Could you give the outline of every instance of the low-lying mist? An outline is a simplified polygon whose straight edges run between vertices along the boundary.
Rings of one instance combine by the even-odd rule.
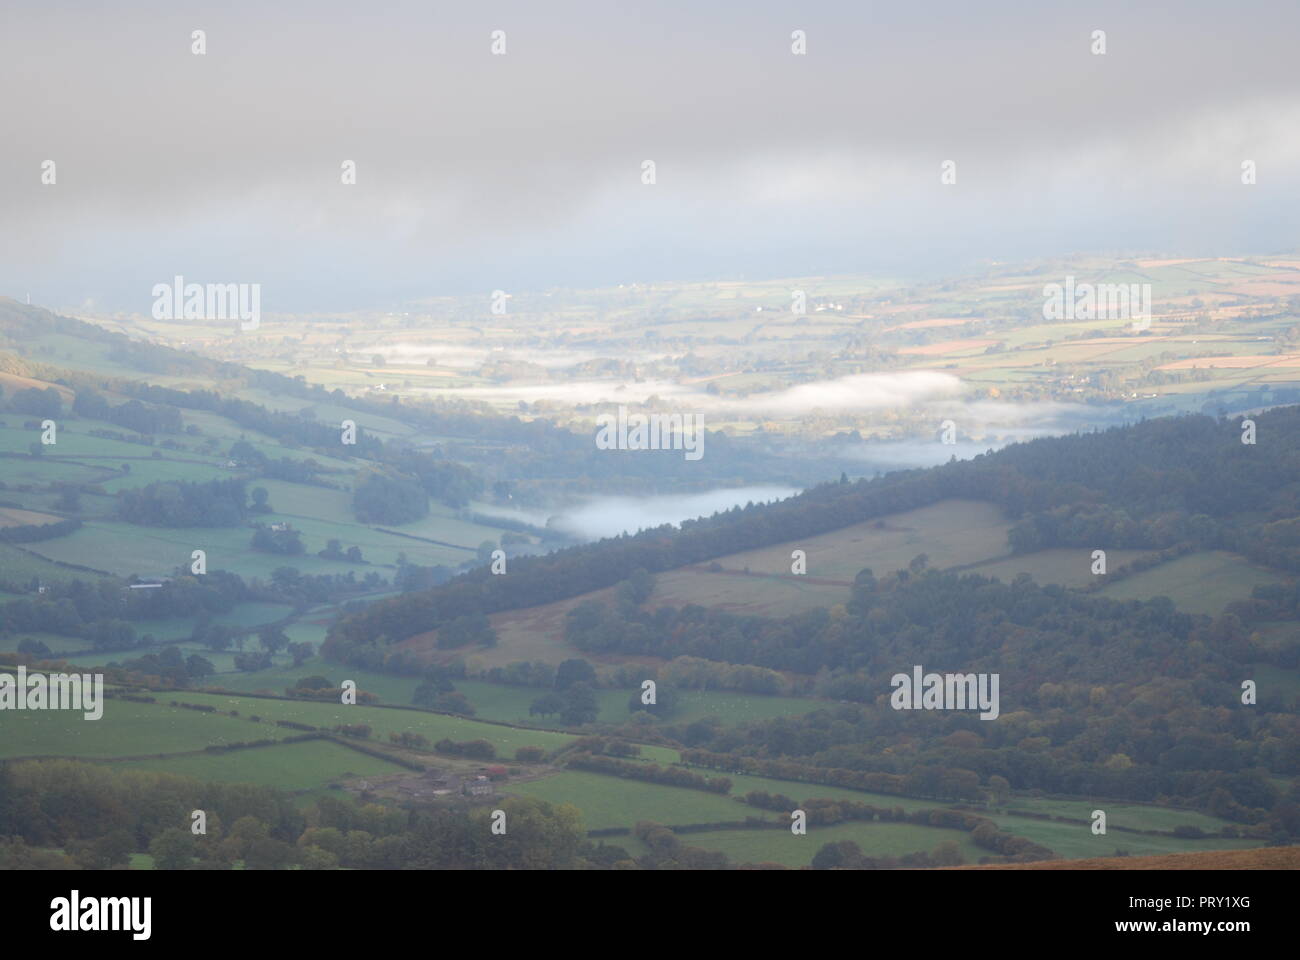
[[[542,511],[476,507],[482,513],[515,518],[540,526],[550,523],[552,527],[575,538],[589,540],[611,537],[668,524],[678,524],[685,520],[708,516],[741,505],[779,500],[799,494],[798,488],[770,485],[755,485],[678,495],[626,496],[599,496],[549,515]]]
[[[1019,442],[1109,426],[1134,419],[1134,411],[1121,405],[1091,405],[1050,402],[1022,403],[979,400],[966,402],[941,399],[917,402],[916,407],[932,415],[935,436],[895,441],[868,441],[827,447],[824,451],[825,481],[835,481],[841,471],[854,478],[900,470],[937,466],[955,458],[961,461]],[[705,516],[750,502],[769,502],[799,494],[799,488],[776,484],[752,484],[744,487],[722,488],[695,493],[642,496],[607,494],[548,510],[475,505],[476,511],[551,527],[579,540],[599,539]],[[855,394],[858,402],[870,403],[869,396],[879,389],[891,392],[899,383],[873,383],[860,395],[860,378],[853,377],[827,384],[832,389],[815,397],[819,406],[835,395]],[[799,405],[812,399],[809,392],[824,385],[809,385],[782,392]],[[939,438],[940,424],[949,418],[954,422],[956,443],[942,443]],[[922,396],[937,384],[913,381]]]
[[[729,417],[765,415],[791,417],[823,412],[849,412],[911,407],[921,402],[959,398],[964,390],[960,380],[949,374],[932,371],[908,371],[893,373],[869,373],[807,383],[773,391],[753,393],[745,397],[729,397],[710,394],[702,386],[689,386],[666,380],[611,380],[532,384],[515,383],[496,386],[453,389],[423,389],[420,393],[485,401],[517,401],[560,400],[572,405],[606,403],[640,404],[655,396],[663,406],[678,412],[713,414]]]

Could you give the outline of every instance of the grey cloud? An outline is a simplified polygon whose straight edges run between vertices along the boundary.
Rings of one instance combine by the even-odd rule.
[[[1284,242],[1298,192],[1300,74],[1292,64],[1300,10],[1292,3],[1035,4],[510,3],[452,8],[421,3],[301,5],[149,3],[97,7],[67,2],[8,2],[0,16],[0,109],[11,135],[0,159],[0,202],[12,227],[0,236],[0,290],[34,282],[44,302],[90,297],[136,309],[153,281],[180,271],[265,283],[269,311],[342,298],[413,297],[429,292],[747,271],[781,274],[1106,245],[1186,247]],[[1254,194],[1242,190],[1234,173],[1246,157],[1259,161],[1262,181]],[[958,161],[958,187],[938,189],[938,162]],[[488,33],[506,29],[510,54],[492,58]],[[357,187],[338,185],[341,160],[359,163]],[[58,161],[58,186],[39,185],[39,163]],[[807,30],[809,55],[790,55],[789,32]],[[1106,29],[1109,54],[1090,56],[1087,36]],[[207,30],[208,55],[190,55],[189,32]],[[654,188],[639,184],[641,160],[659,164]]]

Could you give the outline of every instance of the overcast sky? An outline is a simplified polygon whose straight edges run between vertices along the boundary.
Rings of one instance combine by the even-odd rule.
[[[261,282],[263,312],[387,306],[419,296],[647,281],[869,272],[933,275],[962,269],[980,258],[1007,259],[1081,251],[1232,254],[1294,250],[1300,183],[1300,3],[1042,3],[622,2],[336,3],[107,4],[8,0],[0,8],[0,292],[54,306],[149,312],[152,285],[182,273],[189,282]],[[1258,184],[1242,186],[1241,162],[1257,162]],[[956,161],[957,184],[940,184],[942,161]],[[356,161],[357,184],[340,183],[342,161]],[[792,54],[792,30],[806,31],[807,55]],[[492,55],[492,30],[506,31],[506,55]],[[1106,55],[1092,54],[1092,31],[1106,30]],[[206,55],[191,53],[194,29],[206,30]],[[56,184],[40,183],[44,160],[56,161]],[[642,161],[655,161],[656,184],[642,184]]]

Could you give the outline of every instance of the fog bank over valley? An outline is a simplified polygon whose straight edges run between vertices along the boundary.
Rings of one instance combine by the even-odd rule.
[[[629,496],[600,496],[553,513],[534,510],[510,510],[482,505],[474,507],[486,514],[519,519],[540,526],[547,524],[578,539],[591,540],[617,536],[667,524],[679,525],[682,521],[707,516],[752,502],[757,503],[784,499],[802,492],[798,488],[770,485],[756,485],[734,488],[722,488],[694,494],[677,495]]]

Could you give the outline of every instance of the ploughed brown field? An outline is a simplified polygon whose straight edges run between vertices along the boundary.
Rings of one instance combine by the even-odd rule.
[[[1243,850],[1225,850],[1133,857],[1117,857],[1071,860],[1056,860],[1017,864],[975,865],[941,868],[961,870],[1231,870],[1272,869],[1300,870],[1300,846],[1272,847]]]

